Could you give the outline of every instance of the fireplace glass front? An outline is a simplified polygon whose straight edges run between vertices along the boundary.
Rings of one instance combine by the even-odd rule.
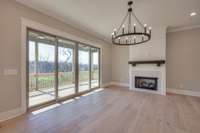
[[[154,77],[147,77],[135,76],[135,88],[138,88],[152,90],[157,90],[157,86],[158,78]]]

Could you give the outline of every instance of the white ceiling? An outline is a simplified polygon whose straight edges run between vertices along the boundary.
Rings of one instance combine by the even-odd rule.
[[[126,13],[127,9],[127,0],[16,0],[19,2],[35,9],[46,14],[57,18],[65,22],[70,25],[102,39],[108,41],[110,40],[110,35],[114,28],[118,27]],[[134,6],[134,10],[136,14],[142,22],[153,26],[158,25],[164,25],[171,28],[199,25],[200,23],[200,0],[134,0],[135,5]],[[190,13],[196,11],[197,15],[193,17],[190,17]]]

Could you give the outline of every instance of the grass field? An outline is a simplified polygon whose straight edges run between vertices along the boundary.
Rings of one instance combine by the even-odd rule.
[[[54,73],[42,73],[38,75],[37,86],[38,89],[46,88],[50,88],[52,87],[53,89],[55,82],[55,77]],[[72,72],[59,72],[58,80],[59,86],[70,85],[70,84],[74,84],[74,77]],[[29,76],[29,89],[31,90],[36,89],[36,76],[37,75],[31,74]],[[79,74],[79,81],[83,81],[82,82],[90,80],[89,79],[89,71],[80,71]],[[97,80],[98,78],[98,73],[99,73],[97,69],[96,71],[92,71],[92,80]]]

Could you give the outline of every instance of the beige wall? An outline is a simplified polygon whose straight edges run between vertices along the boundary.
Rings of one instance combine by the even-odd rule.
[[[115,82],[127,84],[129,83],[129,67],[128,63],[129,59],[129,47],[125,46],[117,46],[113,45],[112,50],[112,81]]]
[[[20,107],[21,102],[20,100],[21,96],[20,73],[20,56],[21,50],[20,52],[21,42],[20,44],[21,38],[21,22],[20,17],[24,17],[32,20],[49,26],[80,37],[91,41],[102,46],[103,57],[102,58],[102,79],[103,85],[111,81],[111,49],[112,51],[111,45],[104,42],[92,36],[73,28],[68,25],[57,20],[42,14],[38,12],[15,2],[15,0],[0,0],[0,57],[0,109],[0,113],[6,111],[14,109]],[[4,69],[18,69],[18,75],[6,76],[4,74]]]
[[[200,80],[200,28],[196,29],[190,30],[185,31],[173,32],[167,34],[167,88],[174,89],[182,89],[200,91],[200,84],[199,86]]]

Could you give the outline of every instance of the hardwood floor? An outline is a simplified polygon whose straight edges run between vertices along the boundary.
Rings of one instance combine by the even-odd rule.
[[[116,87],[112,87],[109,89],[103,89],[78,98],[69,100],[60,104],[53,105],[48,108],[32,112],[17,118],[9,121],[2,124],[0,129],[0,133],[200,133],[200,98],[170,94],[165,97],[165,96],[150,94],[139,92],[135,92],[129,91],[124,88]]]

